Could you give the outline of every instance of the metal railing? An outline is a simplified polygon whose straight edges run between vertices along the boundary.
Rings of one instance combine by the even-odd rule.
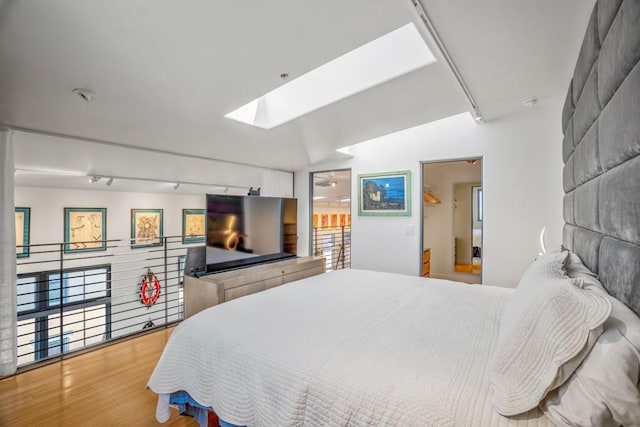
[[[314,255],[324,256],[326,260],[326,271],[351,268],[351,231],[350,226],[339,226],[341,227],[315,228],[313,230],[312,250]]]
[[[130,239],[103,240],[107,250],[95,251],[69,251],[69,246],[62,243],[29,245],[28,258],[17,258],[18,318],[18,366],[22,367],[45,360],[61,358],[70,353],[145,331],[150,328],[167,326],[183,319],[183,271],[187,248],[199,245],[183,244],[183,236],[169,236],[160,238],[156,246],[132,248]],[[146,282],[144,294],[141,286]]]

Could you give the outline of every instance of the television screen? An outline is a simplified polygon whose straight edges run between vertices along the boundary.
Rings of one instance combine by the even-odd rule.
[[[296,256],[297,250],[297,199],[287,198],[252,196],[219,195],[207,194],[206,238],[207,250],[207,272],[212,272]]]

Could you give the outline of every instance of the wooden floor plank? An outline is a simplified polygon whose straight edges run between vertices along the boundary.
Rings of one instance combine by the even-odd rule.
[[[171,426],[198,426],[194,419],[180,416],[173,409],[169,422],[162,424],[156,423],[155,416],[157,395],[146,388],[146,384],[168,338],[173,330],[171,327],[122,342],[0,380],[0,426],[24,427],[39,426]]]

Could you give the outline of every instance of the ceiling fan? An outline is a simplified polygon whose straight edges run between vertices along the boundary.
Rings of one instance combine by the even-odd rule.
[[[337,183],[337,181],[328,179],[329,178],[324,178],[318,177],[314,183],[315,186],[324,187],[335,187]]]

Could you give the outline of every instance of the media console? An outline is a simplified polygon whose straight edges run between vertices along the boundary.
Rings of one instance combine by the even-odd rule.
[[[184,279],[184,305],[185,319],[206,308],[228,301],[297,280],[320,274],[325,272],[325,258],[316,256],[310,256],[254,265],[223,272],[204,275],[196,278],[185,274]]]

